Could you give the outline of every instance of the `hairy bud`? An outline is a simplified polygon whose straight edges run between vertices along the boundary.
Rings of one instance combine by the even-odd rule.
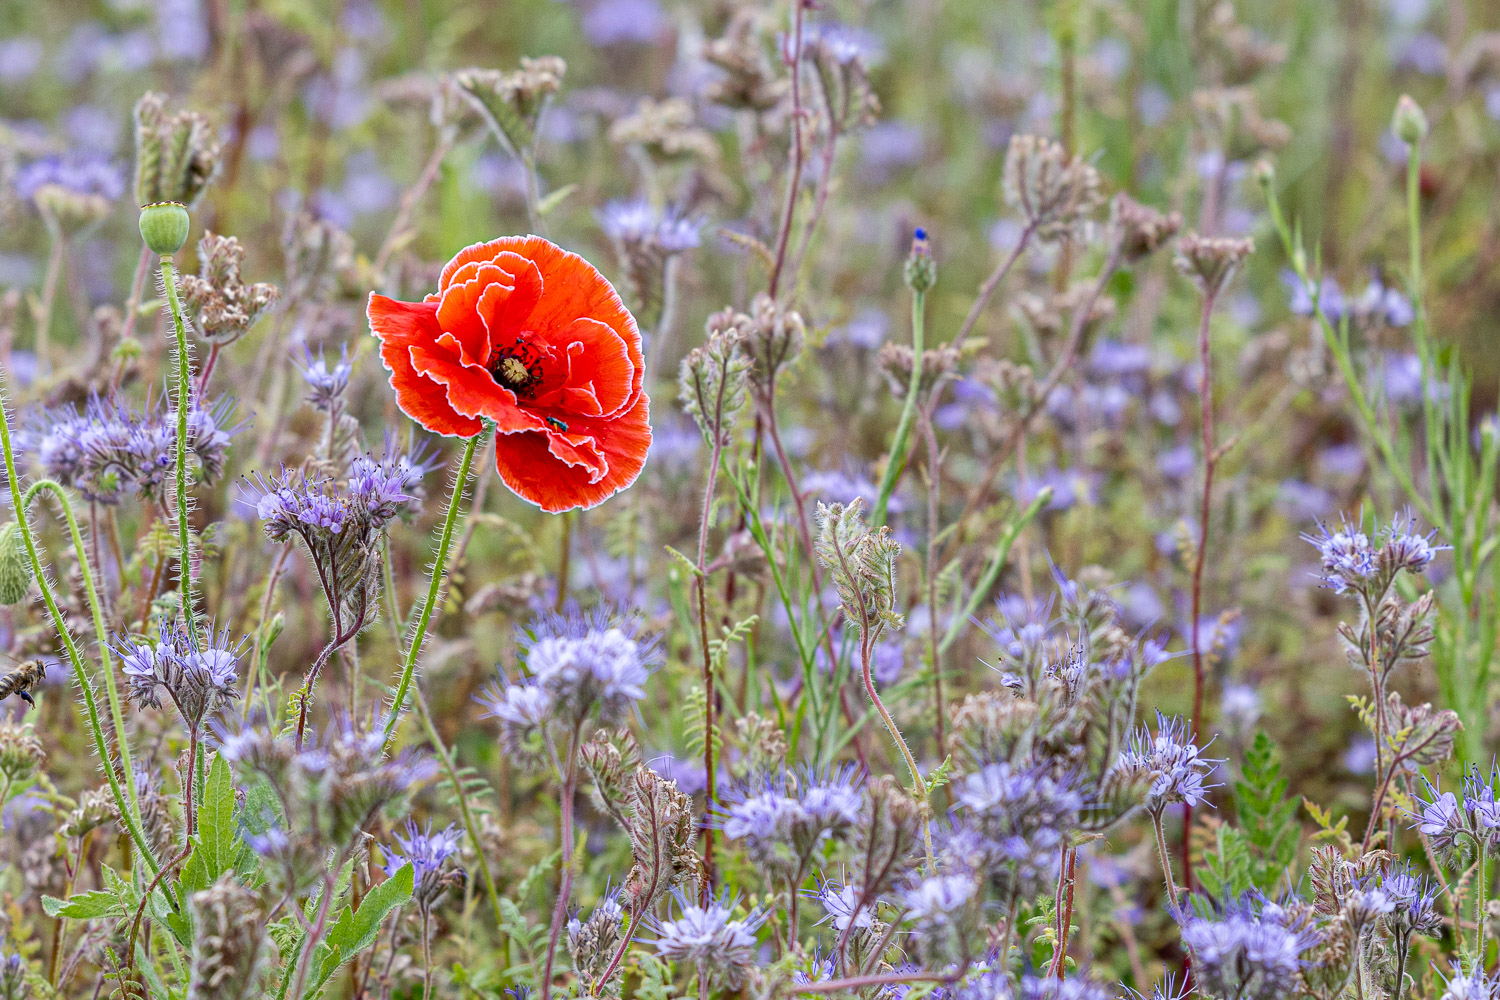
[[[9,605],[17,604],[26,598],[33,578],[33,569],[29,553],[26,548],[23,531],[19,523],[12,521],[0,526],[0,604]]]
[[[137,102],[134,112],[136,152],[136,194],[139,205],[146,206],[166,202],[192,208],[218,170],[221,148],[206,117],[194,111],[168,112],[165,96],[150,91]]]
[[[193,945],[191,977],[187,995],[190,1000],[242,1000],[260,995],[259,980],[266,960],[264,910],[258,894],[241,882],[232,870],[224,874],[209,888],[192,894],[191,901],[195,930]]]

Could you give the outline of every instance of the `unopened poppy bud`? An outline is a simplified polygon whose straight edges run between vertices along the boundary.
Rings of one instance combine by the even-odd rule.
[[[144,242],[153,253],[164,256],[176,253],[185,243],[189,233],[190,221],[187,209],[179,203],[158,203],[143,207],[140,214],[139,227]]]
[[[0,526],[0,604],[9,605],[20,603],[26,596],[33,578],[32,567],[22,531],[18,522],[12,521]]]
[[[914,293],[923,294],[934,286],[936,279],[936,264],[932,257],[925,229],[918,227],[915,231],[910,253],[905,264],[904,275],[906,284]]]
[[[1404,93],[1398,100],[1394,113],[1392,127],[1396,135],[1409,146],[1419,143],[1428,134],[1429,126],[1425,113],[1415,100]]]

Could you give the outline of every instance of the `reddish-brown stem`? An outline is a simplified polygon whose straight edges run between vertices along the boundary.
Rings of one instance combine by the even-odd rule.
[[[1057,944],[1048,974],[1050,978],[1063,979],[1067,957],[1074,900],[1077,850],[1071,847],[1064,850],[1059,869],[1059,881],[1056,900],[1057,920]]]
[[[213,371],[220,353],[222,345],[216,342],[212,344],[199,374],[197,393],[201,396],[206,390],[211,375]]]
[[[1190,614],[1190,636],[1194,682],[1191,733],[1195,740],[1201,730],[1205,675],[1204,659],[1201,638],[1202,586],[1210,522],[1214,473],[1217,460],[1214,427],[1213,379],[1210,324],[1216,298],[1212,291],[1206,291],[1203,297],[1198,340],[1200,375],[1201,426],[1204,474],[1199,516],[1199,527],[1191,587]],[[1190,844],[1192,821],[1192,805],[1185,802],[1183,808],[1182,858],[1184,867],[1184,887],[1189,891],[1193,890],[1194,881]]]
[[[967,972],[972,960],[966,959],[958,969],[950,973],[909,973],[875,974],[803,984],[796,987],[794,992],[800,994],[824,994],[858,990],[874,986],[879,986],[929,982],[947,985],[958,982]]]
[[[577,780],[577,767],[581,721],[574,725],[570,738],[562,792],[560,825],[562,870],[558,895],[554,908],[541,985],[541,1000],[549,1000],[552,986],[553,969],[560,931],[565,921],[566,909],[571,893],[573,878],[572,862],[573,854],[573,824],[574,802]]]
[[[803,165],[802,116],[800,70],[803,53],[803,0],[792,0],[793,12],[793,28],[787,44],[791,46],[789,58],[791,104],[791,150],[785,202],[779,228],[775,258],[768,282],[768,295],[775,300],[785,264]]]
[[[713,447],[700,519],[697,555],[697,576],[698,620],[705,702],[704,716],[705,820],[703,824],[703,853],[704,877],[700,882],[700,905],[707,906],[712,895],[715,878],[714,855],[714,831],[707,819],[716,803],[714,748],[716,687],[709,644],[707,600],[707,547],[718,468],[722,452],[722,435],[719,428],[715,426]],[[722,415],[725,389],[728,380],[721,377],[714,413]]]

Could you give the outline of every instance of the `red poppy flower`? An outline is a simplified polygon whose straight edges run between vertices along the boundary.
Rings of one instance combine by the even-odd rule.
[[[504,238],[466,248],[443,267],[437,292],[414,304],[371,293],[367,315],[402,411],[429,430],[447,436],[472,437],[480,432],[483,418],[495,421],[497,469],[511,491],[551,513],[592,507],[632,484],[642,469],[651,440],[648,397],[643,390],[644,363],[638,326],[609,282],[588,262],[538,236]]]

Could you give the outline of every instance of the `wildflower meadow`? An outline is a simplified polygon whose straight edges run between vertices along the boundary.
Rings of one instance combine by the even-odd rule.
[[[1500,6],[1477,0],[0,0],[0,1000],[1500,1000],[1500,417]]]

